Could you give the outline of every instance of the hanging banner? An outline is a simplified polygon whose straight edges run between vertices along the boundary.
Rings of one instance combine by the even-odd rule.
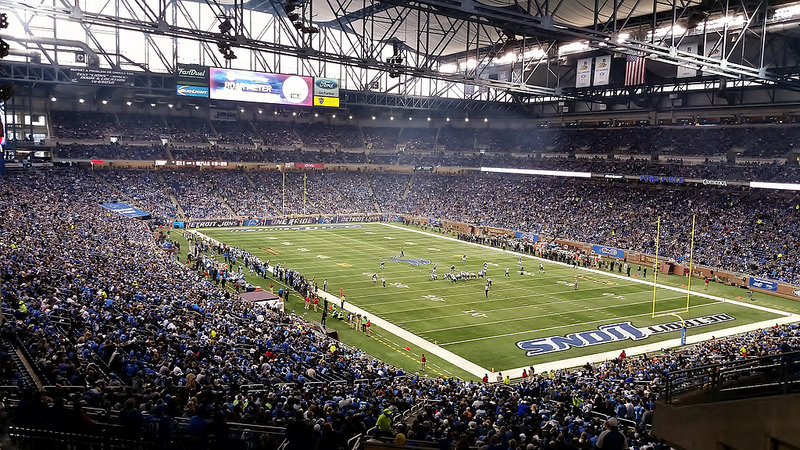
[[[591,68],[592,58],[584,58],[578,60],[577,64],[576,77],[576,88],[589,87],[591,84]]]
[[[610,75],[611,55],[604,55],[602,56],[595,57],[594,82],[594,86],[600,86],[609,84]]]
[[[693,77],[697,75],[697,71],[695,69],[687,67],[682,65],[677,65],[677,78]],[[683,44],[678,47],[679,51],[693,54],[697,54],[697,44],[692,43],[690,44]]]
[[[717,60],[722,60],[722,39],[716,42],[707,41],[704,51],[705,56]],[[714,74],[708,71],[703,71],[702,75],[705,76],[712,75]]]

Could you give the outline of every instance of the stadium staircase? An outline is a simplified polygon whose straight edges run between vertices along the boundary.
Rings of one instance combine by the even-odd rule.
[[[375,209],[378,213],[382,213],[381,207],[380,206],[374,193],[373,187],[372,186],[372,182],[374,182],[374,179],[370,179],[371,182],[366,183],[368,189],[369,195],[372,200],[374,204]]]
[[[417,175],[415,171],[410,178],[408,184],[401,197],[402,200],[406,199],[412,188]]]
[[[654,410],[653,421],[653,434],[680,448],[741,450],[756,449],[800,449],[800,352],[795,352],[759,357],[750,357],[731,362],[699,366],[667,374],[664,395]]]
[[[172,192],[169,192],[169,199],[177,209],[179,217],[188,218],[185,212],[181,206]],[[163,185],[170,185],[166,181],[161,172],[156,171],[159,181]]]
[[[258,187],[249,175],[247,171],[243,171],[242,173],[244,177],[248,183],[254,190],[258,191],[259,189]],[[279,211],[282,210],[278,208],[272,201],[269,196],[265,195],[261,197],[262,199],[267,201],[274,211]]]

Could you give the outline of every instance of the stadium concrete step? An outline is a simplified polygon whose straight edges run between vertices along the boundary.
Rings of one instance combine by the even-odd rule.
[[[249,183],[251,187],[257,190],[259,188],[258,187],[251,177],[248,175],[247,171],[243,171],[242,173],[247,182]],[[270,197],[266,195],[262,197],[262,199],[267,201],[274,211],[282,211],[271,201]]]
[[[169,192],[169,198],[170,200],[176,208],[180,217],[187,218],[187,216],[185,212],[181,206],[172,192]],[[163,185],[167,185],[166,180],[161,172],[156,172],[158,176],[159,180]]]

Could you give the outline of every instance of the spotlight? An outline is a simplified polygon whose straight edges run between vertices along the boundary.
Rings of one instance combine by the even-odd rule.
[[[488,118],[484,118],[484,122],[488,122]]]
[[[0,39],[0,58],[4,58],[4,57],[8,56],[10,48],[9,44],[4,41],[4,40]]]
[[[195,105],[195,109],[198,110],[199,110],[200,106],[199,108],[199,105]]]
[[[103,106],[104,104],[105,106],[108,102],[108,100],[104,99],[102,101]]]
[[[467,117],[464,118],[465,122],[469,122],[469,118]]]
[[[447,122],[450,122],[450,118],[448,116],[446,119]]]
[[[51,102],[56,102],[57,100],[57,98],[55,97],[51,97]]]
[[[292,112],[292,116],[297,116],[297,112]]]
[[[79,101],[79,103],[83,104],[85,101],[83,98],[81,98],[77,101]]]
[[[332,114],[332,118],[336,119],[334,118],[336,118],[336,114]]]
[[[431,117],[427,117],[427,121],[431,121]]]
[[[156,107],[156,103],[151,103],[150,106],[154,108]]]
[[[126,101],[126,105],[129,106],[133,105],[132,104],[132,102],[130,101]]]
[[[169,105],[168,103],[168,108],[172,109],[174,106],[174,105],[170,103]]]
[[[224,21],[222,21],[218,27],[221,33],[223,34],[227,34],[233,27],[229,19],[226,18]]]
[[[258,111],[258,114],[262,114],[263,112],[262,108],[261,110],[260,108]]]
[[[371,116],[371,118],[373,121],[376,120],[376,116]]]

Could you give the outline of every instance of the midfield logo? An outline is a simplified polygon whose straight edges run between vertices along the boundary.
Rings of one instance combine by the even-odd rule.
[[[572,347],[579,348],[628,340],[639,341],[654,335],[680,330],[682,326],[680,321],[671,322],[644,327],[636,327],[630,321],[613,324],[603,325],[594,330],[572,333],[562,336],[556,336],[520,341],[516,343],[517,347],[525,351],[527,356],[534,356],[566,350]],[[716,314],[689,319],[685,321],[686,328],[695,328],[735,320],[735,318],[725,313]]]
[[[393,257],[388,259],[388,261],[397,262],[406,262],[414,266],[424,265],[428,265],[432,262],[430,260],[413,258],[407,258]]]

